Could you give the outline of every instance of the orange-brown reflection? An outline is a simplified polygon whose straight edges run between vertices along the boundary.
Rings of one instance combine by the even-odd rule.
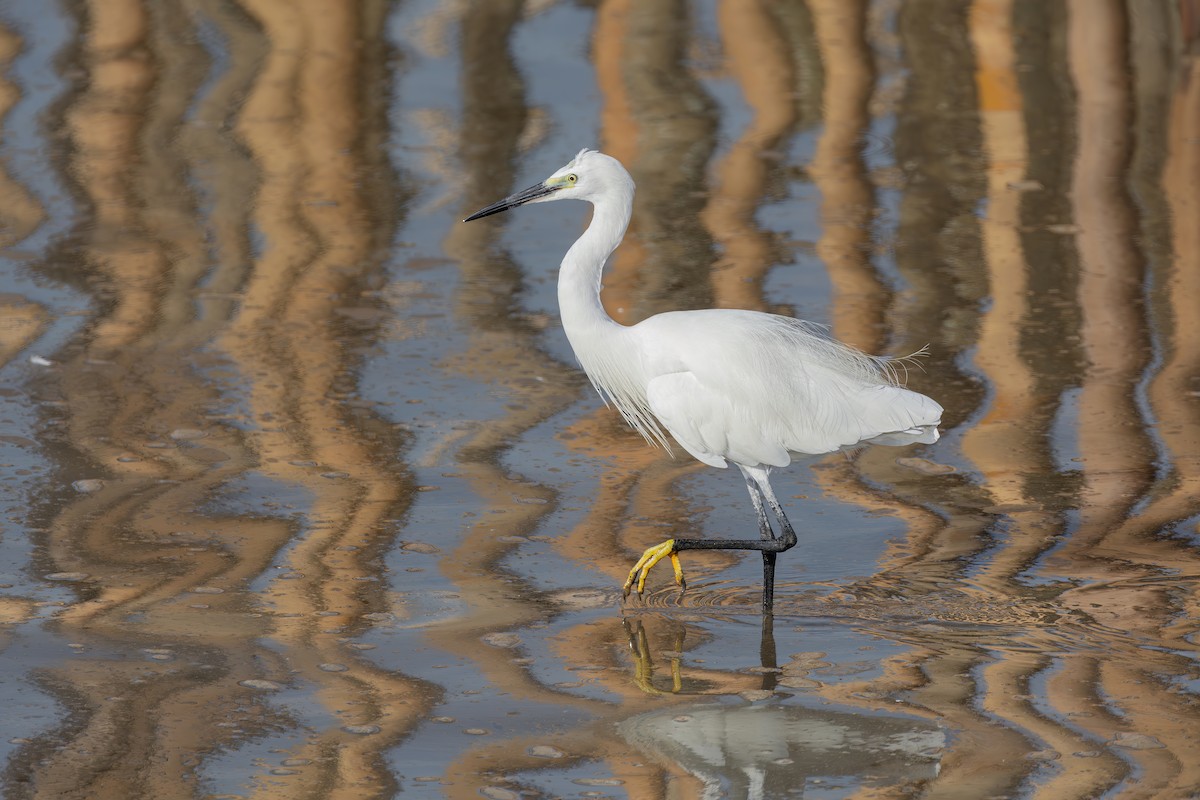
[[[689,12],[687,4],[678,0],[606,0],[599,6],[592,42],[596,55],[597,82],[606,103],[600,133],[603,149],[624,161],[638,187],[627,245],[618,250],[606,279],[605,306],[615,319],[628,325],[660,311],[711,306],[712,291],[710,274],[713,252],[696,214],[703,208],[708,160],[715,146],[716,119],[711,102],[689,64]]]
[[[261,695],[272,683],[307,685],[335,725],[299,733],[303,741],[286,755],[312,765],[307,774],[250,787],[261,796],[294,796],[298,780],[323,785],[331,798],[394,784],[379,755],[407,730],[434,692],[414,679],[376,668],[344,644],[366,625],[363,614],[388,607],[369,563],[388,544],[388,520],[404,510],[413,487],[390,463],[399,444],[373,411],[341,402],[353,389],[356,356],[384,315],[373,307],[371,278],[394,221],[394,193],[378,150],[385,107],[356,87],[377,83],[387,59],[378,35],[387,3],[335,7],[261,1],[236,7],[198,1],[186,8],[220,30],[227,66],[193,109],[211,62],[182,7],[152,7],[133,2],[88,3],[76,66],[87,79],[61,114],[71,145],[67,170],[90,217],[79,229],[79,257],[104,308],[60,373],[69,470],[105,479],[57,513],[44,539],[48,565],[88,576],[87,590],[56,618],[61,634],[86,646],[81,655],[43,675],[42,684],[78,714],[76,722],[29,745],[28,778],[48,797],[176,796],[203,773],[207,756],[293,725]],[[238,480],[257,496],[265,479],[302,488],[313,498],[299,518],[265,497],[262,512],[213,511]],[[214,181],[211,206],[202,202],[188,179],[198,173]],[[106,649],[143,654],[143,662],[86,655]],[[270,586],[261,598],[246,593],[252,580],[265,578]],[[236,119],[237,145],[216,132]],[[340,727],[373,725],[380,732],[370,737]],[[266,240],[261,255],[249,243],[252,229]],[[244,391],[246,414],[237,407],[234,377]],[[367,319],[366,331],[345,324]]]
[[[751,109],[751,122],[714,169],[714,185],[701,217],[723,254],[713,268],[714,306],[763,310],[762,282],[767,270],[779,261],[781,254],[769,234],[754,224],[754,213],[767,196],[769,179],[778,177],[783,154],[777,149],[796,121],[796,71],[790,57],[792,44],[781,33],[788,30],[775,15],[783,10],[751,0],[718,3],[718,16],[726,64]]]
[[[821,0],[810,5],[825,78],[821,99],[823,129],[808,170],[821,194],[821,236],[815,250],[827,268],[833,286],[834,316],[831,329],[837,339],[872,353],[881,353],[885,347],[882,316],[888,294],[869,260],[874,247],[870,237],[874,198],[863,161],[863,150],[870,121],[868,106],[874,82],[874,64],[865,39],[866,8],[863,2],[840,3]]]
[[[940,584],[966,596],[971,619],[1005,618],[1000,601],[1035,609],[1038,597],[1053,598],[1043,611],[1057,627],[1072,610],[1091,621],[1071,633],[1077,652],[1057,653],[1047,630],[1029,624],[1011,641],[1028,650],[967,654],[978,678],[949,693],[951,674],[963,674],[962,652],[949,659],[940,645],[919,645],[899,666],[921,665],[920,676],[900,668],[884,686],[892,693],[901,685],[967,735],[943,760],[937,784],[942,791],[978,795],[1010,793],[1029,779],[1043,796],[1097,796],[1128,780],[1135,769],[1160,792],[1182,792],[1195,778],[1181,751],[1196,722],[1170,715],[1170,677],[1194,677],[1194,664],[1169,652],[1195,629],[1175,626],[1181,606],[1158,576],[1165,569],[1195,575],[1192,549],[1155,534],[1196,512],[1195,504],[1160,503],[1160,488],[1154,487],[1155,460],[1138,397],[1140,384],[1162,385],[1149,356],[1144,278],[1134,230],[1160,227],[1163,219],[1139,219],[1119,179],[1131,164],[1133,107],[1124,53],[1131,34],[1119,4],[1068,6],[1066,65],[1077,92],[1078,142],[1069,186],[1028,155],[1026,128],[1049,108],[1018,91],[1018,39],[1011,22],[1029,11],[1015,3],[979,1],[964,21],[973,46],[981,131],[988,160],[988,201],[980,232],[980,251],[990,284],[973,359],[992,387],[984,413],[963,436],[962,451],[979,471],[986,498],[959,494],[968,503],[936,537],[950,543],[955,519],[975,533],[954,549],[959,569],[941,574]],[[1029,336],[1027,326],[1042,312],[1032,287],[1046,283],[1025,251],[1042,256],[1042,230],[1059,237],[1074,235],[1079,250],[1078,301],[1087,366],[1074,374],[1042,376],[1035,367],[1073,365],[1062,357],[1069,340]],[[1084,490],[1079,497],[1080,524],[1070,531],[1052,449],[1063,447],[1062,433],[1053,429],[1055,413],[1067,413],[1078,440]],[[1039,192],[1069,191],[1071,220],[1037,218],[1039,232],[1031,232],[1021,206]],[[888,579],[901,578],[900,591],[933,587],[922,580],[938,562],[919,558],[882,564]],[[1076,409],[1058,409],[1064,380],[1081,386]],[[1151,656],[1136,643],[1146,636],[1168,650]],[[982,529],[970,522],[982,511],[1003,524]],[[1027,756],[1054,759],[1054,773],[1040,772]],[[1051,582],[1039,591],[1024,582],[1030,570]],[[858,459],[876,477],[877,452]],[[1174,463],[1161,486],[1172,486],[1182,475]],[[1170,352],[1177,330],[1160,331]],[[999,537],[984,550],[983,529]],[[855,588],[869,592],[878,583],[871,578]],[[1187,268],[1178,259],[1166,279]],[[972,564],[969,577],[960,571],[966,555]],[[853,703],[844,691],[830,695]],[[1065,577],[1085,585],[1075,590]]]
[[[1179,64],[1169,110],[1166,147],[1167,155],[1162,172],[1162,184],[1172,223],[1171,234],[1172,269],[1162,278],[1160,295],[1169,336],[1161,367],[1148,387],[1150,403],[1158,423],[1157,432],[1171,461],[1171,483],[1138,512],[1146,530],[1152,531],[1193,518],[1197,510],[1197,485],[1200,478],[1200,412],[1196,400],[1195,376],[1200,370],[1200,328],[1187,308],[1188,299],[1200,293],[1200,232],[1187,222],[1200,210],[1200,196],[1196,190],[1200,173],[1200,60],[1193,54]],[[1193,584],[1182,599],[1183,613],[1166,627],[1172,639],[1194,642],[1200,586]],[[1200,31],[1192,31],[1193,43]]]
[[[459,545],[441,563],[441,572],[452,582],[466,609],[463,615],[431,630],[427,635],[441,649],[468,657],[480,666],[489,682],[519,696],[571,705],[570,701],[539,685],[521,665],[495,657],[495,649],[480,638],[489,632],[513,630],[545,618],[549,610],[536,589],[497,565],[553,508],[554,490],[525,481],[500,465],[500,454],[530,428],[561,410],[576,397],[581,383],[573,372],[550,360],[539,346],[542,325],[512,313],[523,285],[519,266],[490,246],[499,227],[492,223],[453,226],[443,248],[459,263],[461,278],[454,301],[457,314],[469,329],[466,349],[443,360],[444,368],[483,384],[500,387],[509,398],[500,417],[474,426],[470,434],[455,444],[456,471],[471,487],[485,511],[479,522],[468,527]],[[518,144],[531,119],[524,105],[524,86],[509,53],[509,44],[521,19],[521,2],[476,3],[457,17],[461,32],[466,118],[455,143],[467,176],[470,201],[511,183]]]
[[[16,293],[4,292],[0,294],[0,367],[7,365],[44,332],[52,316],[42,305]],[[45,217],[45,210],[30,191],[10,174],[6,164],[0,162],[0,222],[0,247],[8,248],[19,243],[37,229]],[[9,79],[13,63],[25,44],[15,32],[0,23],[0,131],[5,130],[5,123],[13,107],[20,101],[22,94],[15,80]],[[6,625],[14,625],[28,620],[36,608],[30,598],[5,597],[0,603],[0,621]],[[2,441],[10,445],[25,447],[35,446],[33,440],[13,432],[5,435]],[[0,651],[8,644],[9,636],[0,634]],[[6,534],[7,525],[0,521],[0,539]]]
[[[254,220],[270,244],[244,290],[245,300],[222,342],[243,373],[257,375],[248,399],[253,415],[269,423],[253,438],[269,476],[310,487],[309,525],[277,563],[285,571],[266,591],[265,603],[278,615],[274,638],[286,646],[294,670],[317,687],[314,694],[343,727],[317,731],[293,756],[323,764],[332,797],[386,789],[396,780],[382,763],[382,752],[413,726],[435,694],[416,680],[350,656],[340,634],[363,627],[363,613],[386,606],[386,598],[373,587],[376,570],[369,565],[389,545],[389,519],[408,506],[413,488],[401,469],[388,468],[394,443],[386,425],[368,409],[341,403],[353,381],[354,339],[344,340],[347,322],[373,328],[384,320],[371,279],[391,227],[392,184],[361,184],[361,175],[389,173],[379,154],[386,109],[364,88],[380,80],[386,52],[377,37],[365,48],[363,36],[378,36],[388,4],[331,7],[319,2],[296,8],[270,2],[245,3],[274,45],[239,118],[238,129],[263,171]],[[339,753],[334,762],[317,761],[330,751]],[[374,737],[354,732],[363,728],[380,730]]]
[[[9,247],[27,238],[45,219],[45,210],[31,192],[10,174],[6,166],[0,162],[0,247]],[[3,126],[11,110],[22,99],[22,92],[17,83],[9,77],[13,63],[25,46],[20,36],[0,23],[0,126]],[[3,336],[13,335],[6,324]],[[7,310],[3,318],[9,319]]]

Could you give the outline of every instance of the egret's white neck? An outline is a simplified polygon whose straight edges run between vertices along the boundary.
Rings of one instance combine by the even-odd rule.
[[[602,275],[606,262],[621,240],[627,228],[632,213],[632,198],[614,198],[604,197],[595,202],[592,219],[588,227],[567,252],[561,264],[558,282],[558,296],[562,323],[576,353],[580,356],[580,344],[590,335],[602,336],[605,328],[620,327],[604,310],[600,297]]]
[[[646,394],[646,380],[630,329],[614,321],[603,308],[600,296],[602,273],[609,257],[623,238],[632,213],[633,183],[626,175],[626,181],[593,201],[593,217],[587,229],[567,252],[560,267],[558,285],[560,311],[563,327],[575,354],[592,383],[606,401],[615,405],[627,422],[653,444],[661,444],[669,450],[665,433],[650,411]]]

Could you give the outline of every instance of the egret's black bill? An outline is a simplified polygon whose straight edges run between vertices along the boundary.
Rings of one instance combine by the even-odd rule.
[[[502,212],[547,195],[554,191],[554,187],[548,187],[543,183],[539,183],[495,203],[489,205],[464,219],[464,222],[478,219]]]

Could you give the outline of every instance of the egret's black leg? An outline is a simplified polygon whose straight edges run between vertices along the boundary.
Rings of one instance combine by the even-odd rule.
[[[797,536],[768,482],[768,471],[763,468],[743,468],[752,501],[759,518],[760,540],[740,540],[674,539],[674,550],[678,552],[683,550],[728,549],[755,550],[762,553],[764,564],[763,613],[771,613],[773,605],[775,561],[777,554],[793,547],[797,542]],[[770,507],[778,522],[781,535],[776,537],[766,513],[766,506]]]
[[[762,554],[763,564],[763,588],[762,601],[764,613],[772,613],[774,588],[775,568],[777,553],[764,551]]]
[[[760,541],[770,541],[776,538],[766,512],[763,494],[756,481],[743,468],[743,473],[751,499],[758,517],[760,536]],[[773,606],[773,597],[775,568],[777,553],[773,552],[762,551],[763,567],[763,593],[762,597],[764,613],[769,613]]]
[[[649,570],[663,558],[670,558],[676,571],[676,579],[682,589],[685,585],[677,553],[686,550],[754,550],[764,555],[764,613],[771,613],[773,602],[775,556],[795,546],[798,538],[785,515],[768,482],[769,469],[762,467],[741,467],[751,486],[751,496],[759,516],[760,540],[724,539],[671,539],[648,549],[631,571],[624,587],[626,596],[636,586],[640,595]],[[777,538],[772,530],[764,507],[769,507],[776,517],[781,533]]]
[[[792,548],[797,542],[797,537],[769,483],[767,469],[742,467],[759,520],[760,540],[737,540],[675,539],[675,550],[722,549],[754,550],[774,555]],[[782,535],[777,538],[771,527],[765,508],[770,507],[777,520]]]

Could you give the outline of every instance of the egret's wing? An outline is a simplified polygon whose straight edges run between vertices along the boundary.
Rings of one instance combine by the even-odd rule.
[[[791,460],[789,453],[778,441],[752,433],[755,425],[751,408],[738,408],[729,395],[704,384],[692,372],[679,372],[656,377],[648,383],[647,397],[651,410],[683,448],[699,461],[715,467],[727,467],[726,457],[740,464],[786,466]]]
[[[727,465],[726,459],[721,455],[725,448],[725,439],[718,426],[713,424],[717,419],[712,402],[697,396],[697,382],[694,375],[685,372],[659,376],[648,383],[646,392],[648,404],[653,414],[683,448],[696,459],[708,465],[724,469]]]
[[[772,373],[750,386],[739,387],[735,402],[750,409],[742,415],[753,418],[754,424],[742,427],[734,438],[751,437],[762,438],[793,453],[817,455],[856,446],[861,443],[898,444],[924,440],[931,425],[935,432],[942,408],[927,397],[894,385],[878,383],[866,384],[859,377],[817,362],[801,364],[789,371]]]
[[[937,427],[941,422],[942,407],[930,398],[902,387],[892,386],[872,386],[861,389],[856,398],[857,413],[863,425],[863,437],[861,441],[877,444],[898,446],[914,443],[932,443],[938,441],[939,433]]]
[[[653,413],[688,452],[705,463],[722,465],[725,458],[747,465],[783,466],[790,462],[790,453],[824,454],[867,442],[893,444],[934,440],[942,409],[933,400],[897,385],[884,363],[815,333],[812,327],[787,318],[734,310],[665,313],[638,325],[653,377],[647,384],[647,401]]]

